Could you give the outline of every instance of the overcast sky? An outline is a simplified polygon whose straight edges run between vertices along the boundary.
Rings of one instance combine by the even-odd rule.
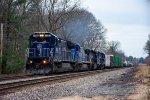
[[[127,56],[131,55],[135,57],[143,57],[147,56],[144,52],[143,50],[145,43],[146,42],[148,38],[148,34],[150,34],[150,25],[148,17],[148,9],[150,5],[148,5],[148,0],[84,0],[82,5],[85,9],[86,8],[95,15],[96,18],[101,21],[104,26],[108,29],[106,36],[107,40],[109,41],[113,40],[118,41],[120,41],[121,45],[121,49],[124,51]]]

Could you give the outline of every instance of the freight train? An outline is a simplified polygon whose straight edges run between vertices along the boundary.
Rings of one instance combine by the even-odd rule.
[[[123,61],[121,57],[114,55],[106,55],[104,52],[100,51],[96,51],[89,49],[85,49],[78,44],[70,41],[66,41],[60,38],[49,32],[35,32],[34,34],[30,35],[29,40],[29,44],[27,49],[26,58],[27,56],[26,63],[26,71],[30,71],[33,74],[50,74],[59,72],[76,71],[83,71],[90,70],[103,69],[107,67],[122,67],[123,65]]]

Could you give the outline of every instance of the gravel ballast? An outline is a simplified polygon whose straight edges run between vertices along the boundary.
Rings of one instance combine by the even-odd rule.
[[[134,87],[134,81],[132,81],[133,72],[134,68],[125,68],[119,70],[101,73],[92,76],[88,76],[83,78],[75,79],[66,82],[51,84],[53,85],[47,85],[40,87],[28,88],[24,90],[19,92],[13,93],[6,95],[0,97],[0,99],[5,100],[30,100],[34,99],[39,100],[49,100],[56,99],[64,97],[73,96],[92,97],[103,95],[120,96],[128,96],[132,91]]]

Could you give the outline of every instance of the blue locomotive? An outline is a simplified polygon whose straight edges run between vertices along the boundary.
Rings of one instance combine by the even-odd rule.
[[[90,70],[101,69],[105,67],[105,54],[102,52],[100,52],[88,49],[85,49],[78,44],[70,41],[66,41],[60,38],[49,32],[35,32],[34,34],[30,35],[29,40],[29,44],[27,50],[27,51],[26,70],[31,72],[33,74],[47,74],[59,72],[72,71],[79,71]]]

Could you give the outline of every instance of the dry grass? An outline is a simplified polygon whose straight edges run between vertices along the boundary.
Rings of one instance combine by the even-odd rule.
[[[137,79],[142,80],[142,83],[145,84],[149,84],[149,82],[148,78],[150,78],[150,66],[147,66],[143,64],[139,65],[139,67],[137,69],[136,73],[135,78],[139,78]]]
[[[135,89],[133,94],[128,97],[127,99],[130,100],[150,100],[150,66],[143,65],[139,65],[139,68],[138,66],[137,70],[135,74],[135,77],[138,81]]]

